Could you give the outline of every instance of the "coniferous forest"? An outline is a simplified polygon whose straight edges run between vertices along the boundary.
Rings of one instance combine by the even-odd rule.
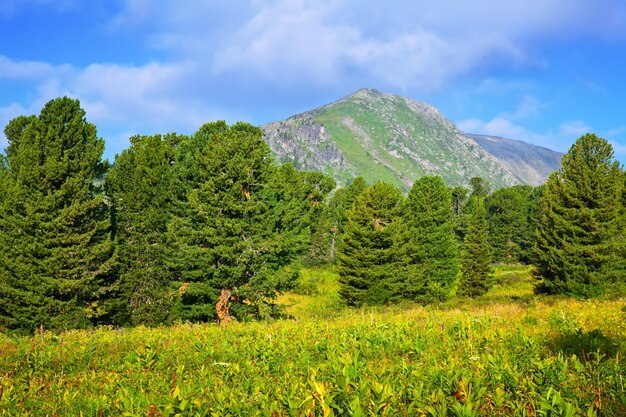
[[[104,143],[76,100],[61,98],[48,102],[38,116],[19,116],[4,128],[8,143],[0,168],[0,325],[3,330],[31,332],[36,328],[57,329],[82,328],[106,324],[124,326],[278,317],[283,313],[275,301],[276,295],[297,286],[300,265],[337,264],[341,297],[348,306],[383,305],[403,301],[426,303],[446,300],[457,295],[473,297],[484,294],[492,287],[493,264],[521,263],[535,265],[536,292],[588,297],[618,290],[625,283],[625,175],[606,141],[590,133],[578,139],[563,159],[562,169],[553,173],[543,187],[518,186],[494,190],[480,178],[471,178],[471,189],[447,186],[439,176],[418,178],[406,197],[397,187],[381,182],[369,185],[357,177],[347,188],[335,190],[334,180],[320,173],[296,171],[292,166],[275,164],[259,128],[241,122],[230,126],[223,122],[207,123],[191,136],[173,134],[131,137],[129,146],[110,163],[102,160]]]
[[[406,195],[397,186],[356,177],[343,189],[321,172],[300,172],[291,165],[274,163],[260,128],[244,123],[208,122],[190,136],[172,133],[130,137],[130,146],[109,162],[102,159],[104,144],[77,100],[64,97],[49,101],[37,116],[18,116],[5,127],[8,146],[0,157],[0,415],[249,416],[505,416],[622,416],[626,414],[624,296],[626,292],[626,176],[607,141],[589,133],[577,139],[545,185],[494,189],[480,177],[469,178],[466,187],[432,176],[418,177]]]

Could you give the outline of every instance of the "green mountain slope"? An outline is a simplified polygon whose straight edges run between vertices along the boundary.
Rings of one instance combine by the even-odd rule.
[[[523,182],[496,158],[471,138],[462,133],[459,129],[430,105],[400,96],[382,93],[372,89],[362,89],[353,94],[328,105],[292,117],[284,121],[270,123],[262,127],[267,141],[279,162],[291,162],[299,169],[321,171],[331,175],[342,185],[357,175],[361,175],[370,183],[380,180],[395,184],[407,191],[416,178],[425,175],[441,175],[449,185],[468,185],[471,178],[477,176],[484,178],[495,188],[514,185]]]

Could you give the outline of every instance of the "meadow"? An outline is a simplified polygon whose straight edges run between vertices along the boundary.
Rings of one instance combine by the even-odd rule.
[[[497,283],[487,294],[476,299],[454,298],[447,303],[425,306],[408,304],[373,308],[343,308],[337,293],[337,276],[329,269],[306,269],[297,290],[280,297],[291,319],[221,325],[182,323],[171,327],[103,328],[55,333],[42,330],[27,338],[0,334],[0,416],[453,416],[626,416],[626,301],[619,298],[582,300],[534,295],[528,267],[498,267],[495,277]]]

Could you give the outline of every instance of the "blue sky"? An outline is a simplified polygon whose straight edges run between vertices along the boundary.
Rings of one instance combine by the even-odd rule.
[[[130,135],[172,132],[192,133],[205,122],[224,119],[230,123],[240,120],[262,125],[331,102],[365,86],[430,102],[466,132],[498,135],[566,151],[579,136],[590,131],[612,142],[619,161],[626,161],[626,2],[619,0],[426,0],[416,1],[314,0],[1,0],[0,5],[0,125],[20,114],[37,114],[48,100],[65,95],[78,98],[106,144],[105,157],[111,158],[127,147]],[[0,149],[6,148],[6,139],[0,133]]]

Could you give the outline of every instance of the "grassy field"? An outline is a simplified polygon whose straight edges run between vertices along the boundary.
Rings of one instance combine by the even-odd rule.
[[[454,299],[447,303],[425,307],[414,305],[359,309],[343,308],[337,295],[336,275],[325,269],[306,270],[298,290],[280,298],[294,319],[259,323],[234,323],[227,326],[182,324],[168,328],[100,329],[53,334],[45,331],[24,339],[0,335],[0,416],[378,416],[626,416],[626,362],[622,353],[626,347],[626,311],[624,299],[583,301],[534,296],[528,269],[524,267],[498,268],[494,289],[477,300]]]

